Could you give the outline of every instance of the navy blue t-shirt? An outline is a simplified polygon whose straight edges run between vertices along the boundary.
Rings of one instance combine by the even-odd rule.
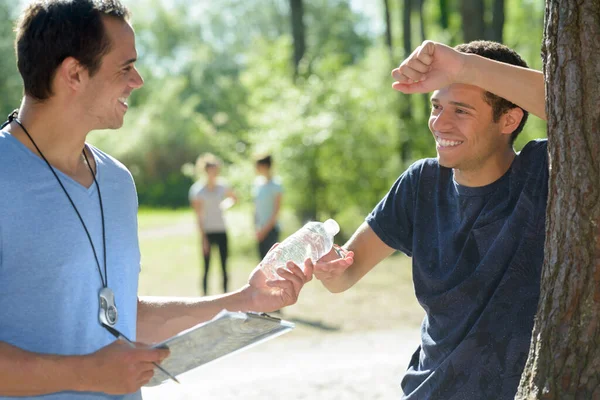
[[[424,159],[413,164],[395,183],[389,192],[367,218],[367,222],[382,241],[412,257],[415,293],[426,314],[421,327],[421,344],[413,356],[402,382],[405,400],[425,400],[513,399],[527,358],[540,289],[540,278],[543,259],[548,181],[547,140],[529,142],[516,157],[508,171],[497,181],[482,187],[467,187],[459,185],[453,178],[453,170],[439,165],[436,159]]]

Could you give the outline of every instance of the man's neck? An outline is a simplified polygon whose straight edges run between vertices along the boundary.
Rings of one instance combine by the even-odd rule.
[[[73,177],[80,175],[83,167],[87,168],[82,157],[87,132],[75,121],[59,107],[47,102],[42,103],[36,102],[26,97],[23,101],[19,110],[18,118],[44,156],[52,166]],[[6,128],[15,138],[21,142],[35,154],[39,156],[39,152],[25,132],[17,123],[13,122]]]
[[[469,187],[480,187],[488,185],[500,179],[509,169],[516,155],[512,147],[508,147],[506,151],[498,155],[487,160],[484,164],[472,169],[453,169],[455,181],[461,185]]]

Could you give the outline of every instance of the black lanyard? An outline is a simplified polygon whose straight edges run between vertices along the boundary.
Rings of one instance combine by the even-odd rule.
[[[85,231],[92,249],[103,288],[108,288],[108,283],[106,254],[105,223],[102,199],[100,188],[90,164],[84,149],[82,153],[89,169],[91,173],[98,192],[98,196],[100,208],[102,225],[102,236],[104,271],[104,276],[103,276],[95,247],[88,229],[81,215],[71,197],[58,176],[31,136],[27,130],[19,120],[17,110],[15,110],[8,116],[8,120],[0,128],[1,129],[13,121],[19,125],[28,137],[58,182],[78,217]]]

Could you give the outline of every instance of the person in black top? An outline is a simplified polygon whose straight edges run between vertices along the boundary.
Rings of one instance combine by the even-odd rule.
[[[454,399],[514,399],[528,353],[539,294],[545,231],[545,213],[548,189],[548,161],[546,140],[531,141],[518,154],[513,148],[514,141],[527,120],[528,112],[545,119],[544,79],[541,72],[530,69],[518,54],[504,45],[486,41],[477,41],[452,48],[426,40],[392,74],[396,81],[392,87],[404,93],[432,92],[429,127],[436,145],[437,158],[418,160],[404,172],[343,248],[338,248],[341,257],[334,251],[316,263],[314,273],[331,292],[339,292],[349,289],[378,263],[398,249],[412,258],[415,293],[426,314],[421,327],[421,344],[414,354],[402,382],[403,399]]]

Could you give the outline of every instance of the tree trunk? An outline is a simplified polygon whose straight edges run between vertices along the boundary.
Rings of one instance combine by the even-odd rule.
[[[304,11],[303,6],[303,0],[290,0],[290,1],[292,32],[294,51],[294,79],[299,75],[299,65],[304,55],[306,49],[305,46],[305,28],[303,18]]]
[[[408,57],[412,51],[412,45],[411,41],[412,33],[411,31],[412,27],[411,23],[412,5],[412,0],[403,0],[403,20],[402,24],[403,28],[403,40],[404,54],[404,58]]]
[[[485,38],[485,28],[484,13],[485,9],[484,4],[484,0],[462,0],[460,3],[460,7],[462,19],[462,24],[463,38],[464,42],[469,42],[475,40],[480,40]]]
[[[421,43],[426,40],[426,29],[425,25],[424,6],[424,0],[419,0],[419,19],[420,27]],[[430,112],[430,99],[429,101],[430,96],[428,93],[424,93],[422,96],[424,108],[424,117],[426,121]]]
[[[542,274],[541,293],[529,357],[521,381],[516,399],[569,400],[573,399],[592,400],[600,399],[600,111],[600,2],[593,0],[566,1],[562,0],[547,0],[543,49],[546,84],[550,167],[549,194],[547,213],[545,260]]]
[[[448,0],[439,0],[439,6],[440,16],[439,20],[440,26],[444,29],[448,29],[449,27],[449,9]]]
[[[412,26],[411,22],[412,8],[412,0],[403,0],[403,38],[404,58],[408,57],[411,53],[413,49],[412,46]],[[404,96],[400,114],[402,120],[407,121],[411,120],[413,118],[412,113],[412,96]],[[410,137],[406,140],[399,143],[400,148],[399,149],[400,156],[403,162],[406,162],[411,159],[412,146]]]
[[[502,43],[503,41],[503,29],[505,21],[505,0],[494,0],[493,5],[493,11],[492,20],[490,28],[490,34],[488,35],[489,39],[497,42]]]
[[[385,19],[385,31],[386,45],[388,46],[390,57],[393,61],[393,46],[392,35],[391,16],[389,4],[389,0],[383,0],[384,5]]]

